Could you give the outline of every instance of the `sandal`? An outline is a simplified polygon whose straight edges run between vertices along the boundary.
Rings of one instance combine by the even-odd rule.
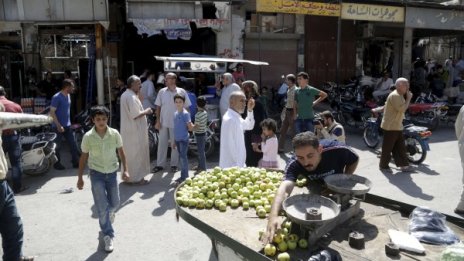
[[[172,184],[171,186],[175,188],[176,188],[183,182],[185,181],[183,180],[179,178],[180,179],[175,180]]]
[[[34,261],[34,257],[32,256],[21,256],[19,260],[22,261]]]
[[[135,182],[132,184],[137,185],[145,185],[149,184],[149,180],[143,179],[142,178],[139,182]]]
[[[164,169],[162,168],[164,167],[159,166],[155,166],[152,171],[154,173],[156,173]]]

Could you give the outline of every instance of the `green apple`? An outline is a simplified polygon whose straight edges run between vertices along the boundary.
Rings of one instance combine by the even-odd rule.
[[[266,212],[266,213],[270,213],[271,209],[271,205],[267,204],[266,205],[265,203],[264,208]]]
[[[289,234],[289,230],[286,228],[282,228],[282,234],[286,236]]]
[[[192,178],[188,178],[185,180],[185,184],[190,185],[192,184]]]
[[[227,208],[227,205],[225,203],[221,203],[219,206],[219,210],[222,212],[225,212]]]
[[[232,199],[230,202],[231,207],[236,208],[239,206],[239,201],[236,199]]]
[[[308,243],[307,240],[302,238],[302,240],[301,238],[298,242],[298,246],[301,248],[306,249],[308,247]]]
[[[214,203],[215,202],[211,199],[208,199],[207,201],[206,199],[205,206],[207,209],[211,209],[213,207]]]
[[[264,252],[266,256],[271,256],[271,257],[275,255],[276,253],[276,248],[273,244],[269,244],[268,242],[264,248]]]
[[[280,242],[277,247],[280,252],[284,252],[287,251],[288,247],[287,243],[284,240]]]
[[[281,243],[284,239],[284,236],[282,234],[278,233],[276,234],[275,234],[273,238],[273,242],[277,244]]]
[[[237,192],[238,191],[233,191],[230,193],[230,197],[236,199],[238,195]]]
[[[295,241],[288,241],[287,244],[289,250],[292,250],[296,249],[297,245],[297,242]]]
[[[259,208],[258,207],[257,212],[258,217],[263,218],[267,217],[266,216],[266,212],[264,208]]]
[[[193,207],[192,208],[196,207],[197,201],[196,199],[192,198],[190,199],[189,200],[189,207]]]
[[[236,191],[238,191],[241,187],[239,183],[234,183],[232,186],[232,188]]]
[[[198,199],[197,201],[196,208],[199,209],[203,209],[205,206],[205,201],[202,199]]]
[[[218,199],[217,198],[214,202],[214,206],[217,208],[219,208],[219,206],[223,203],[222,200]]]
[[[291,230],[292,222],[290,221],[284,221],[281,226],[283,228],[288,228],[286,229]]]
[[[242,206],[243,210],[248,210],[250,206],[249,202],[245,201],[247,202],[242,202]]]
[[[293,242],[297,243],[299,239],[298,235],[294,234],[289,234],[291,235],[287,235],[289,236],[287,237],[289,241],[293,241]]]
[[[207,194],[207,198],[210,199],[214,198],[215,194],[213,191],[208,191]]]
[[[282,253],[280,253],[277,257],[277,261],[290,261],[291,259],[290,260],[290,255],[286,252]]]

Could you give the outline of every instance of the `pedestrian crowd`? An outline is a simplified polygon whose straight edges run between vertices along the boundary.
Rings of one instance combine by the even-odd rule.
[[[53,119],[52,129],[60,139],[65,138],[70,148],[72,167],[77,169],[77,189],[84,189],[83,171],[88,167],[92,194],[99,218],[99,223],[107,252],[113,251],[113,240],[115,233],[112,226],[119,203],[119,186],[116,173],[120,171],[123,184],[132,185],[145,185],[150,182],[145,177],[150,173],[159,173],[169,167],[170,172],[180,171],[180,177],[172,182],[174,188],[189,177],[189,161],[187,153],[194,139],[198,156],[198,166],[193,168],[197,174],[206,169],[205,145],[208,128],[207,98],[196,96],[191,86],[185,83],[186,88],[178,87],[182,77],[175,73],[157,74],[147,71],[140,77],[133,75],[127,79],[126,86],[120,78],[114,91],[113,112],[102,106],[91,107],[90,116],[94,127],[85,133],[81,144],[77,144],[71,126],[70,116],[72,105],[71,95],[74,90],[74,82],[70,79],[64,80],[59,91],[51,96],[50,115]],[[255,81],[247,80],[241,64],[234,73],[224,73],[216,86],[216,96],[220,97],[218,114],[221,120],[219,163],[220,168],[255,166],[271,169],[279,169],[278,154],[287,152],[286,141],[291,139],[295,157],[285,167],[285,180],[278,190],[270,215],[267,231],[271,236],[277,227],[277,215],[286,192],[293,190],[298,175],[307,176],[309,180],[320,182],[325,176],[337,173],[354,174],[360,158],[350,147],[345,145],[346,137],[344,127],[334,119],[334,115],[329,111],[316,115],[313,108],[327,97],[327,93],[309,85],[309,75],[303,72],[285,75],[285,91],[280,91],[282,107],[280,129],[276,120],[269,117],[268,103],[264,97],[265,88],[260,88]],[[384,139],[379,167],[383,171],[390,171],[389,164],[392,155],[397,166],[403,171],[412,171],[407,161],[402,134],[402,120],[414,94],[409,88],[409,81],[403,77],[395,81],[396,90],[389,92],[393,81],[386,72],[374,92],[374,98],[387,95],[384,118],[381,126],[384,131]],[[0,173],[1,189],[11,196],[26,189],[21,185],[21,170],[19,162],[20,150],[16,131],[3,129],[2,138],[4,151],[9,155],[12,167],[12,192],[4,181],[6,173],[3,150],[0,155]],[[13,211],[8,216],[16,218],[15,232],[1,232],[4,240],[13,234],[19,238],[13,246],[4,245],[4,254],[18,257],[10,260],[31,260],[21,254],[22,238],[22,226],[17,212]],[[151,169],[149,141],[148,137],[149,123],[159,132],[155,167]],[[5,111],[22,113],[21,107],[7,100],[3,88],[0,86],[0,103]],[[58,146],[56,152],[58,160],[53,167],[58,170],[65,169]],[[413,75],[415,88],[425,88],[418,79],[419,71]],[[437,65],[434,80],[444,69]],[[112,128],[109,120],[112,115],[117,121]],[[14,204],[14,198],[8,200],[1,198],[8,204]],[[146,117],[155,117],[154,122],[150,122]],[[431,89],[439,85],[435,83]]]

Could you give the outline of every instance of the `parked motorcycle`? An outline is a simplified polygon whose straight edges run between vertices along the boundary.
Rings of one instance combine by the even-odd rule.
[[[428,104],[433,104],[434,107],[439,107],[436,111],[437,116],[439,119],[439,121],[449,125],[454,125],[455,121],[460,109],[464,104],[452,104],[445,101],[439,98],[435,95],[430,92],[428,93],[421,93],[421,95],[417,97],[415,103]]]
[[[86,132],[90,130],[93,126],[93,123],[90,116],[90,111],[88,108],[87,110],[83,110],[75,116],[75,123],[71,125],[71,128],[74,132],[76,144],[77,144],[78,150],[80,150],[81,146],[82,140]]]
[[[23,170],[23,173],[32,176],[37,176],[42,175],[48,172],[53,165],[57,162],[56,151],[55,153],[56,145],[55,141],[57,137],[57,134],[53,132],[46,132],[31,136],[21,136],[20,141],[21,146],[22,150],[20,162]]]
[[[220,140],[219,137],[220,132],[219,127],[219,119],[215,119],[211,121],[210,122],[206,131],[205,144],[205,155],[206,157],[210,157],[214,152],[216,147]],[[196,156],[198,155],[197,146],[195,135],[190,135],[188,149],[189,153]]]
[[[347,102],[339,101],[334,108],[335,110],[334,116],[337,121],[341,124],[346,127],[352,127],[350,128],[361,129],[365,127],[365,123],[370,116],[370,112],[371,108],[351,102]]]
[[[427,153],[430,149],[428,142],[428,137],[430,137],[432,133],[428,128],[414,125],[410,123],[404,122],[405,124],[403,130],[403,134],[405,142],[407,156],[409,161],[414,164],[421,164],[425,160]],[[368,120],[364,129],[363,136],[363,140],[366,145],[371,148],[376,148],[380,142],[380,138],[382,130],[380,126],[382,120],[381,111],[383,111],[383,107],[378,107],[380,108],[373,109],[372,112],[374,116]]]
[[[437,102],[435,103],[416,103],[410,104],[407,111],[405,115],[407,120],[409,120],[415,124],[416,124],[428,127],[430,130],[434,130],[439,127],[440,120],[441,108],[447,104],[443,102]]]

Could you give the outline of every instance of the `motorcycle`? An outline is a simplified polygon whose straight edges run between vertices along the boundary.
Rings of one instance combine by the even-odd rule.
[[[339,103],[335,105],[335,111],[334,116],[337,121],[344,126],[353,128],[357,129],[361,129],[365,126],[365,122],[366,122],[370,115],[370,107],[361,106],[351,102],[344,102],[340,101]]]
[[[220,132],[219,129],[219,119],[215,119],[211,120],[206,131],[205,144],[205,155],[206,157],[210,157],[214,152],[216,147],[220,140],[219,137]],[[189,153],[195,156],[197,156],[198,155],[197,146],[195,135],[190,135],[188,149]]]
[[[403,130],[403,134],[405,142],[407,156],[409,161],[414,164],[421,164],[425,160],[427,153],[430,149],[428,142],[428,137],[430,137],[432,133],[427,127],[416,126],[410,123],[405,124]],[[366,145],[370,148],[376,148],[380,142],[380,136],[382,132],[380,125],[382,120],[381,111],[383,111],[383,107],[372,109],[373,117],[369,118],[364,129],[363,136],[363,140]]]
[[[90,130],[93,126],[93,123],[90,116],[90,111],[88,108],[87,110],[83,110],[78,114],[75,117],[75,121],[77,122],[71,125],[71,129],[74,131],[75,139],[78,149],[80,152],[80,148],[82,141],[82,140],[86,132]]]
[[[23,173],[32,176],[37,176],[42,175],[48,172],[53,165],[57,162],[57,158],[55,153],[56,145],[55,141],[57,137],[57,134],[53,132],[47,132],[43,133],[40,133],[33,136],[20,136],[20,142],[22,150],[20,162],[22,167]]]
[[[447,104],[444,102],[437,102],[435,103],[416,103],[410,104],[405,114],[406,118],[415,124],[422,125],[427,127],[431,130],[435,130],[439,126],[440,120],[441,108]]]
[[[428,104],[432,104],[436,107],[438,107],[436,111],[437,116],[439,119],[439,121],[449,125],[454,125],[455,121],[460,109],[464,105],[460,104],[451,104],[439,98],[435,95],[430,92],[428,93],[422,93],[416,99],[415,103]]]

